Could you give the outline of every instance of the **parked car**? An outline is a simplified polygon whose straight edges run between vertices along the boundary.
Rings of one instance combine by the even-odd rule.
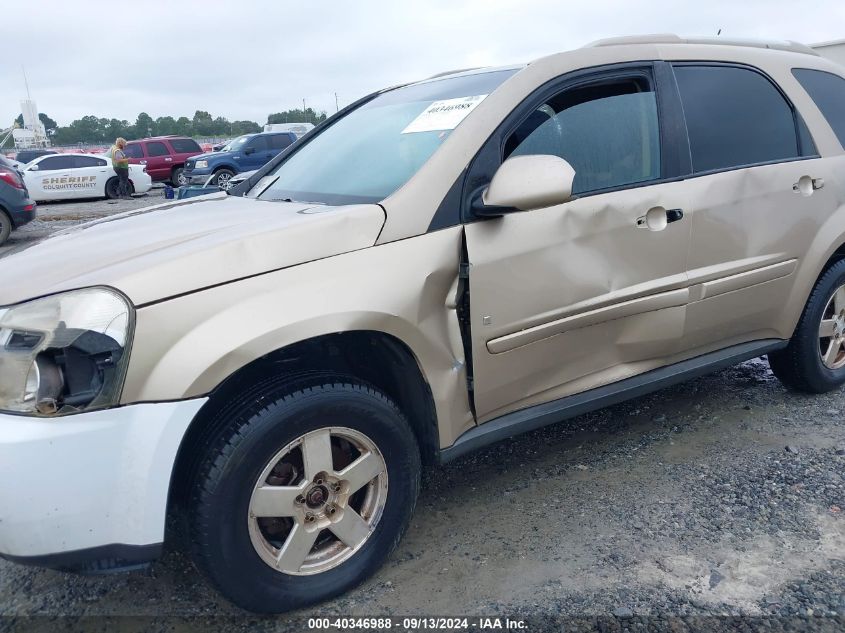
[[[31,150],[22,150],[15,155],[15,162],[22,166],[25,165],[38,157],[48,155],[57,154],[57,152],[53,150],[41,149],[35,149]]]
[[[243,171],[255,170],[263,166],[297,139],[296,133],[288,132],[259,133],[243,135],[231,141],[220,150],[200,155],[186,161],[184,174],[189,184],[205,184],[210,176],[215,176],[211,184],[218,186],[224,190],[228,190],[231,177]]]
[[[174,186],[188,184],[183,172],[187,159],[202,154],[202,149],[196,141],[188,137],[176,136],[159,136],[128,142],[125,152],[131,164],[145,165],[148,173],[153,181],[168,181]]]
[[[4,244],[9,238],[12,231],[33,220],[36,216],[36,202],[31,199],[21,174],[10,160],[0,154],[0,245]]]
[[[43,201],[77,198],[118,197],[118,179],[112,167],[110,158],[102,155],[78,154],[67,153],[39,157],[22,168],[23,179],[34,200]],[[129,177],[131,193],[146,193],[151,187],[151,179],[143,165],[130,165]]]
[[[777,377],[792,389],[817,394],[845,384],[845,71],[799,44],[653,36],[610,40],[513,67],[452,73],[373,94],[349,106],[233,190],[84,225],[3,259],[0,328],[16,344],[0,352],[0,480],[26,484],[0,486],[0,552],[20,563],[93,571],[137,566],[161,554],[168,514],[182,522],[193,559],[213,585],[238,606],[257,612],[280,612],[335,597],[377,571],[409,524],[419,492],[421,465],[448,461],[477,448],[763,354]],[[494,512],[521,512],[505,503]]]

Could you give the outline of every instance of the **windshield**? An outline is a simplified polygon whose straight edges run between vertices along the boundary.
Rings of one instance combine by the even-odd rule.
[[[242,149],[243,147],[252,137],[251,135],[245,135],[228,142],[220,151],[236,151]]]
[[[411,85],[384,93],[352,111],[328,127],[263,178],[250,194],[264,200],[290,200],[338,205],[377,202],[389,196],[413,176],[441,145],[455,127],[489,94],[517,70],[507,69],[436,80]]]

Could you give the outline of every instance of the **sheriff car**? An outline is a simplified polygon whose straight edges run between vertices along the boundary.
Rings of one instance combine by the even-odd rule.
[[[36,201],[41,201],[77,198],[118,197],[118,178],[108,157],[88,154],[67,154],[47,155],[37,158],[21,168],[27,189]],[[130,193],[145,193],[151,188],[151,179],[143,165],[130,165]]]

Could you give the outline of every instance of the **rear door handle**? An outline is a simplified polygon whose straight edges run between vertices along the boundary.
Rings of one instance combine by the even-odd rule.
[[[676,222],[684,218],[684,214],[683,209],[677,208],[675,209],[666,210],[667,222],[668,223]]]
[[[806,175],[799,178],[798,182],[793,184],[793,191],[806,197],[812,195],[813,191],[820,189],[824,187],[824,180],[821,178],[813,178],[807,175]]]
[[[683,219],[684,213],[682,209],[678,208],[666,210],[665,208],[658,206],[652,208],[644,215],[637,218],[636,223],[637,228],[643,228],[652,231],[661,231],[665,229],[668,224]]]

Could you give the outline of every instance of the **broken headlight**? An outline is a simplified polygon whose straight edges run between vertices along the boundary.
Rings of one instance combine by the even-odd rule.
[[[112,406],[118,403],[129,357],[128,345],[133,322],[132,308],[123,296],[109,289],[95,288],[59,294],[0,309],[0,411],[41,415],[59,415]]]

